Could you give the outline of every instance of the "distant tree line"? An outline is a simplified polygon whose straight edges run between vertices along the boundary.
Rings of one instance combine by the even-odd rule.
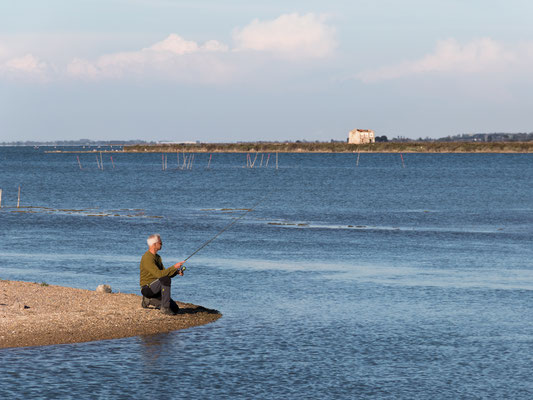
[[[476,133],[474,134],[461,134],[452,136],[448,136],[443,138],[437,139],[438,141],[447,142],[524,142],[533,141],[533,133]]]
[[[79,139],[77,140],[68,140],[46,141],[20,141],[4,142],[0,142],[0,146],[98,146],[127,145],[131,145],[143,143],[151,143],[146,141],[138,140],[116,140],[96,141],[88,139]]]

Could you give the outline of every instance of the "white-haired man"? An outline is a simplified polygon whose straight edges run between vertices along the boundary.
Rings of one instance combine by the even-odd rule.
[[[148,308],[149,305],[160,306],[162,313],[169,315],[174,315],[178,313],[179,309],[177,305],[171,298],[171,278],[177,275],[183,276],[183,271],[182,267],[185,261],[179,262],[168,268],[164,268],[161,258],[157,253],[162,248],[162,241],[159,234],[153,234],[148,237],[147,242],[149,248],[147,252],[142,256],[140,264],[140,279],[141,293],[143,294],[142,305],[143,308]]]

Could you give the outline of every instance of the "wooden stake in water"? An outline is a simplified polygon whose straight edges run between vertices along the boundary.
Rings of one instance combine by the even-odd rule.
[[[260,165],[259,167],[262,168],[263,162],[264,153],[262,153],[262,155]]]
[[[101,151],[100,154],[100,165],[102,172],[104,169],[103,164],[102,153]]]
[[[80,169],[81,171],[82,167],[80,160],[79,155],[77,155],[77,159],[79,166]]]
[[[356,166],[360,165],[359,164],[360,153],[359,151],[357,157]]]
[[[270,159],[270,152],[267,157],[265,168],[268,167],[269,157]]]
[[[276,152],[276,171],[278,168],[278,152]]]
[[[21,190],[21,186],[19,186],[18,189],[18,193],[17,208],[19,208],[20,204]]]
[[[208,170],[210,168],[211,158],[212,158],[212,154],[210,154],[210,155],[207,168]]]
[[[403,155],[400,153],[402,163],[402,167],[405,168],[405,163],[404,162]]]
[[[251,168],[253,168],[257,159],[258,155],[257,151],[253,162],[251,165]]]
[[[113,160],[111,155],[110,158],[112,164],[113,170],[115,167]]]
[[[96,156],[97,165],[98,169],[102,169],[100,167],[100,163],[98,157],[98,155],[96,155]]]

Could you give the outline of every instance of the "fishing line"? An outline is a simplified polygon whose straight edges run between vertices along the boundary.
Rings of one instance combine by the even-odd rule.
[[[185,262],[214,240],[233,225],[241,219],[245,217],[248,213],[252,211],[264,201],[269,196],[267,195],[258,202],[256,204],[241,215],[233,220],[221,230],[214,236],[197,249],[182,262]],[[182,267],[183,270],[186,267]]]

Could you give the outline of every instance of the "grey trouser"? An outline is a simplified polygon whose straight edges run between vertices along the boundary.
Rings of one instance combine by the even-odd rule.
[[[171,299],[171,278],[167,276],[168,277],[163,277],[156,280],[149,284],[148,287],[153,295],[147,296],[143,292],[143,296],[151,298],[161,297],[161,308],[169,308]]]

